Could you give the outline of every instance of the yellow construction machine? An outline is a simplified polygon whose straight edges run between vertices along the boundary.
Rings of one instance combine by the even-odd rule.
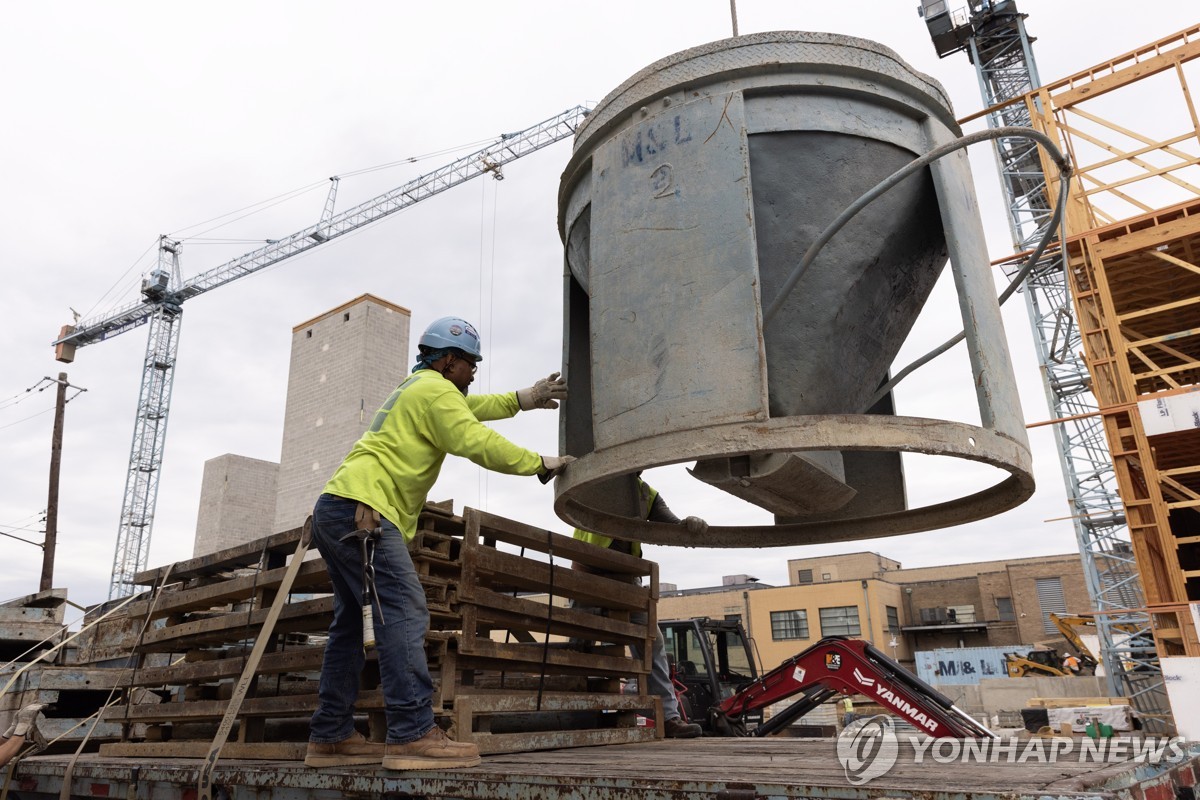
[[[1058,615],[1051,612],[1047,616],[1074,652],[1080,663],[1080,673],[1074,673],[1064,668],[1062,662],[1063,657],[1056,649],[1034,649],[1023,655],[1016,653],[1005,653],[1007,671],[1010,677],[1020,677],[1041,675],[1062,676],[1073,674],[1093,674],[1097,664],[1097,659],[1081,638],[1077,629],[1088,628],[1095,629],[1094,618],[1076,615]]]
[[[1057,650],[1049,649],[1034,649],[1023,655],[1016,653],[1005,653],[1006,666],[1009,677],[1046,676],[1065,676],[1069,673],[1061,667],[1061,660]]]

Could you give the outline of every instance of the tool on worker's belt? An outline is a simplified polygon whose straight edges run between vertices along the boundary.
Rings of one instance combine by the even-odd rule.
[[[381,518],[378,511],[360,502],[355,515],[356,530],[342,536],[338,541],[345,542],[353,538],[358,539],[362,564],[362,593],[363,645],[365,651],[376,646],[373,622],[373,600],[376,595],[373,559],[376,545],[382,533]],[[384,622],[381,609],[380,619]]]

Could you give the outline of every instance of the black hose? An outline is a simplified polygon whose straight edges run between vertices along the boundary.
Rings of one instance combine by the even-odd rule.
[[[1051,240],[1055,229],[1063,225],[1064,212],[1072,169],[1069,161],[1050,138],[1043,133],[1027,127],[1009,126],[969,134],[932,150],[898,170],[861,196],[828,225],[807,249],[800,262],[788,276],[777,295],[763,314],[764,327],[774,318],[797,283],[829,240],[856,215],[868,205],[905,179],[927,165],[951,153],[981,141],[1004,138],[1023,138],[1032,140],[1044,148],[1059,169],[1060,189],[1052,218],[1035,249],[1014,276],[1009,285],[1000,296],[999,303],[1005,302],[1022,282],[1039,259]],[[868,404],[872,405],[889,392],[905,376],[942,353],[964,338],[966,332],[961,332],[948,341],[911,364],[882,386]],[[1059,242],[1065,242],[1065,229],[1059,233]]]

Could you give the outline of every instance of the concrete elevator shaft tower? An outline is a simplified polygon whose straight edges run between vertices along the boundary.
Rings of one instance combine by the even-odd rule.
[[[669,56],[633,76],[602,101],[580,128],[560,188],[560,229],[566,250],[564,363],[573,393],[560,422],[563,451],[580,458],[557,483],[556,512],[574,526],[653,543],[729,547],[788,545],[884,536],[950,526],[999,513],[1023,502],[1033,491],[1031,461],[965,152],[959,149],[924,168],[869,205],[829,241],[784,297],[782,289],[819,233],[849,205],[905,164],[961,136],[942,88],[875,42],[829,34],[775,31],[718,41]],[[948,258],[955,280],[982,424],[894,416],[890,396],[875,397]],[[776,525],[714,528],[700,541],[681,527],[641,521],[634,476],[640,469],[691,461],[693,476],[774,513]],[[906,451],[969,459],[998,467],[999,481],[980,492],[909,510],[899,454]]]

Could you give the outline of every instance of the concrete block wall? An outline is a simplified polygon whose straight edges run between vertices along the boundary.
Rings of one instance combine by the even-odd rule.
[[[278,484],[272,532],[286,531],[303,524],[323,486],[354,443],[368,427],[376,411],[405,376],[414,354],[409,350],[409,310],[367,294],[294,327]]]
[[[1020,710],[1027,707],[1031,698],[1102,697],[1108,695],[1104,679],[1093,676],[1062,677],[1040,676],[1038,677],[985,679],[974,685],[933,684],[936,689],[953,701],[956,706],[979,719],[995,715],[1008,720],[1019,719]]]
[[[193,557],[203,555],[260,538],[265,535],[273,522],[279,465],[272,462],[230,454],[225,454],[209,460],[204,465]]]

